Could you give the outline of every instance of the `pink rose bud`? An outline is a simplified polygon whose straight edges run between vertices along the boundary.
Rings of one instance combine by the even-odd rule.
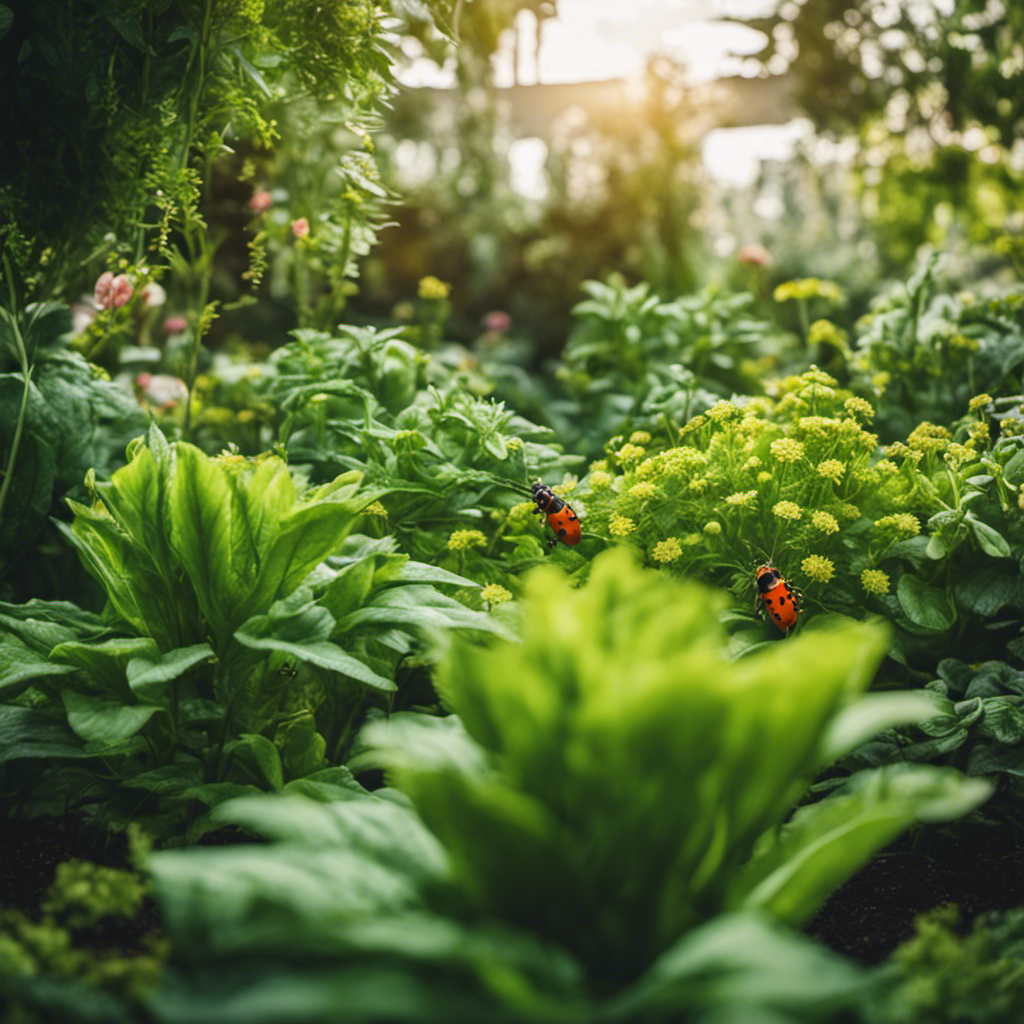
[[[769,252],[761,245],[757,243],[751,243],[743,246],[737,251],[737,260],[741,263],[762,267],[766,267],[772,265],[772,258]]]
[[[291,223],[291,228],[293,233],[296,238],[304,238],[308,236],[310,229],[308,220],[304,217],[295,219]]]
[[[507,331],[512,326],[512,319],[508,313],[499,310],[490,312],[484,316],[484,324],[487,330],[495,333]]]
[[[253,214],[258,215],[264,213],[274,203],[271,194],[265,190],[258,190],[251,197],[248,204],[250,209]]]
[[[188,323],[185,317],[178,315],[169,317],[165,320],[163,325],[165,333],[169,334],[177,334],[184,333],[188,328]]]

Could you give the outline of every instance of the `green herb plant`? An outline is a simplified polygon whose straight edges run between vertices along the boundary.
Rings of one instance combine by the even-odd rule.
[[[273,845],[158,853],[150,863],[173,941],[190,965],[187,984],[157,994],[154,1010],[203,1006],[211,1018],[265,1020],[301,993],[306,1020],[356,1020],[431,1020],[660,1021],[731,1011],[735,1019],[824,1020],[863,993],[858,975],[781,926],[804,924],[832,889],[914,821],[955,818],[986,798],[991,787],[951,771],[918,766],[865,773],[841,793],[791,812],[817,771],[886,725],[929,718],[933,702],[913,694],[860,696],[885,646],[879,627],[853,624],[804,634],[786,646],[729,661],[713,615],[723,598],[701,587],[639,569],[621,549],[599,557],[587,582],[577,590],[554,566],[536,570],[526,584],[522,641],[482,647],[455,640],[440,666],[438,681],[451,718],[405,713],[366,727],[361,765],[386,765],[398,790],[318,804],[307,799],[243,800],[221,807],[216,815],[278,840]]]
[[[63,529],[108,597],[103,620],[60,602],[1,607],[6,634],[0,646],[0,715],[8,728],[9,799],[49,807],[60,797],[116,826],[141,815],[165,815],[155,830],[170,828],[194,813],[193,800],[211,804],[252,786],[273,789],[344,761],[368,700],[387,707],[395,700],[397,671],[425,626],[438,624],[500,630],[497,622],[435,591],[434,581],[472,588],[472,581],[394,555],[394,545],[352,536],[364,509],[381,491],[362,487],[357,471],[312,489],[301,485],[278,455],[209,457],[185,442],[169,443],[155,427],[131,446],[128,463],[106,483],[93,482],[94,504],[71,503],[76,519]],[[32,743],[34,728],[55,742]],[[51,759],[52,773],[39,771]]]

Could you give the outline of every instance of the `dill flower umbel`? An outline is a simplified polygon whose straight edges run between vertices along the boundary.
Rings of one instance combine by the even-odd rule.
[[[867,569],[862,572],[860,578],[863,587],[868,594],[882,595],[888,592],[890,583],[889,577],[885,572],[875,569]]]
[[[756,499],[758,491],[754,490],[738,492],[726,496],[725,500],[727,504],[738,506],[748,506]]]
[[[640,430],[634,432],[630,435],[629,442],[632,444],[641,445],[641,446],[649,444],[651,440],[651,436],[649,432]]]
[[[838,483],[843,475],[845,468],[843,463],[836,459],[828,459],[820,463],[817,467],[817,471],[820,475],[829,479],[834,483]]]
[[[709,536],[716,536],[722,534],[722,527],[720,523],[714,520],[707,522],[703,528],[704,533]]]
[[[893,534],[901,538],[906,538],[917,536],[920,532],[920,523],[916,516],[910,513],[895,513],[883,517],[875,521],[875,527],[881,531]]]
[[[513,595],[504,587],[499,584],[490,584],[482,588],[480,595],[482,600],[489,605],[497,605],[511,600]]]
[[[651,498],[657,493],[657,489],[656,485],[647,481],[641,481],[629,488],[627,492],[627,496],[635,498],[644,499]]]
[[[792,463],[800,461],[804,456],[804,444],[791,438],[781,438],[772,442],[769,447],[770,452],[773,458],[782,463]]]
[[[769,482],[774,478],[770,472],[762,470],[758,473],[756,478],[757,482],[762,484]]]
[[[631,443],[627,443],[620,448],[614,455],[621,463],[626,464],[636,461],[645,454],[644,448]]]
[[[461,551],[486,545],[487,541],[486,537],[481,531],[473,529],[464,529],[454,531],[449,538],[447,547],[451,551]]]
[[[810,555],[802,560],[801,569],[807,577],[816,582],[826,583],[834,576],[834,565],[831,560],[819,555]]]
[[[654,561],[664,564],[670,563],[676,560],[682,555],[682,546],[677,538],[671,537],[657,543],[652,550],[652,557]]]
[[[718,402],[706,412],[707,417],[715,422],[723,422],[733,417],[739,410],[730,402],[723,400]]]
[[[753,470],[758,468],[762,465],[762,461],[758,456],[754,455],[747,459],[743,466],[743,470]]]
[[[610,487],[614,479],[613,475],[603,470],[597,470],[591,472],[589,480],[590,486],[592,490],[598,490]]]
[[[777,503],[773,508],[773,514],[780,518],[793,521],[798,520],[802,517],[802,509],[794,502],[785,500]]]
[[[364,508],[362,512],[363,515],[367,515],[385,517],[388,515],[386,508],[379,501],[375,501]]]
[[[609,521],[609,532],[614,536],[625,536],[632,532],[635,528],[635,524],[632,519],[618,514],[613,514]]]
[[[848,414],[856,419],[860,419],[867,421],[874,417],[874,409],[869,402],[862,398],[854,396],[848,399],[844,403],[844,408]]]
[[[816,529],[827,534],[838,532],[839,528],[839,524],[835,517],[829,513],[822,511],[814,511],[811,517],[811,525]]]
[[[421,299],[437,301],[447,299],[450,292],[450,286],[433,275],[428,275],[421,279],[418,286],[418,294]]]

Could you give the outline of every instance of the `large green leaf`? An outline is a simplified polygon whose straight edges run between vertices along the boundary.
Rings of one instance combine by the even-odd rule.
[[[60,694],[66,708],[68,723],[73,731],[85,741],[112,746],[135,735],[160,708],[150,705],[129,705],[108,697],[83,694],[70,690],[65,690]]]
[[[945,592],[930,585],[919,577],[906,572],[900,578],[897,588],[897,596],[900,606],[911,622],[930,631],[940,632],[950,628],[955,623],[956,613]]]
[[[50,656],[53,661],[75,667],[84,673],[92,686],[101,688],[107,692],[128,698],[130,694],[126,676],[128,664],[134,659],[142,657],[157,658],[157,644],[149,638],[136,637],[132,638],[118,638],[96,643],[77,641],[63,643],[54,648]]]
[[[210,645],[204,643],[176,649],[161,655],[153,652],[138,655],[128,662],[126,669],[127,681],[131,690],[138,695],[151,700],[158,696],[166,684],[178,678],[195,666],[213,658],[214,654]]]
[[[806,923],[830,893],[914,821],[941,821],[960,817],[987,799],[993,791],[991,784],[978,779],[967,779],[957,772],[920,766],[898,766],[855,775],[844,792],[799,810],[775,839],[768,839],[744,871],[730,886],[728,902],[733,907],[761,908],[794,925]]]
[[[82,741],[72,732],[64,722],[35,709],[0,704],[0,763],[22,758],[84,758],[92,756],[84,751]]]
[[[73,671],[73,666],[52,663],[43,655],[23,642],[15,636],[8,634],[0,638],[0,696],[11,698],[15,696],[31,685],[34,680],[67,673]]]

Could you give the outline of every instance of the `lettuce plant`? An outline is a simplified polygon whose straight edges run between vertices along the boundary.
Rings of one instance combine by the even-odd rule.
[[[6,749],[5,758],[57,758],[59,780],[74,792],[99,786],[116,795],[102,812],[131,818],[152,793],[151,813],[194,799],[212,804],[246,786],[273,788],[343,761],[368,699],[388,706],[395,701],[399,666],[426,625],[500,630],[496,621],[438,593],[433,583],[473,587],[470,580],[398,556],[392,543],[349,536],[380,491],[365,488],[354,470],[318,488],[302,486],[276,454],[249,459],[230,453],[213,459],[183,441],[169,444],[156,427],[130,447],[130,462],[106,483],[94,482],[94,504],[71,503],[76,517],[66,533],[105,592],[108,604],[103,619],[58,602],[0,608],[8,634],[0,645],[0,694],[14,703],[0,707],[2,719],[28,745]],[[32,792],[39,773],[21,769],[13,774],[14,791]],[[55,735],[51,749],[30,740],[42,724]],[[69,756],[87,767],[66,768]]]
[[[723,599],[706,589],[635,568],[626,551],[600,556],[586,584],[578,590],[553,566],[537,570],[527,579],[522,642],[481,647],[455,640],[441,665],[438,684],[455,715],[443,719],[405,713],[366,727],[364,765],[385,763],[406,799],[388,790],[320,804],[294,797],[245,799],[219,808],[216,815],[278,840],[269,846],[166,852],[151,858],[156,887],[187,972],[157,996],[151,1010],[178,1019],[200,1007],[211,1020],[271,1019],[332,1020],[661,1021],[731,1010],[734,1019],[823,1020],[854,998],[861,983],[856,974],[781,928],[805,922],[831,890],[914,821],[955,818],[987,797],[990,786],[952,771],[920,767],[866,773],[841,793],[791,812],[819,768],[888,724],[929,718],[933,703],[914,694],[860,696],[884,647],[884,632],[866,624],[806,633],[785,646],[728,661],[714,614]]]

